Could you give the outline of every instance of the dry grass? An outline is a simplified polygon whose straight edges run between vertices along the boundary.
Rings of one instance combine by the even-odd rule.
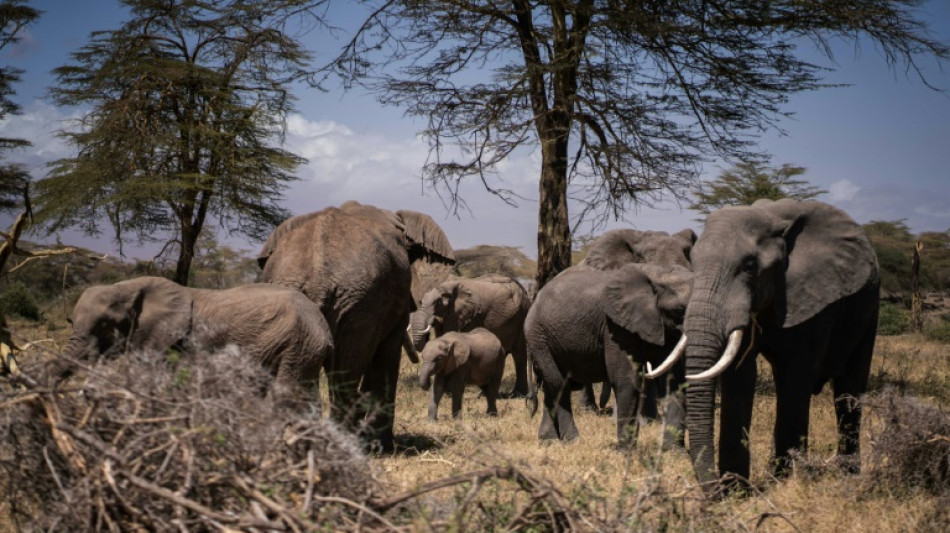
[[[427,395],[415,385],[416,369],[406,360],[400,378],[396,415],[397,454],[369,458],[383,493],[390,496],[413,491],[428,483],[491,467],[510,466],[534,480],[530,488],[516,481],[474,479],[415,496],[385,515],[391,523],[409,530],[496,530],[515,522],[518,514],[533,518],[537,530],[555,529],[566,523],[538,519],[559,502],[573,511],[573,528],[584,530],[656,530],[867,531],[945,531],[950,529],[949,497],[907,484],[896,490],[881,490],[881,483],[899,483],[865,473],[858,477],[842,475],[831,465],[836,446],[834,411],[829,387],[812,400],[809,455],[787,480],[772,480],[767,472],[774,415],[774,393],[768,385],[768,365],[760,361],[761,388],[757,396],[751,437],[753,494],[719,501],[706,501],[695,483],[685,451],[658,452],[660,426],[653,424],[642,429],[637,450],[618,451],[612,418],[580,410],[576,414],[581,437],[573,444],[537,442],[538,416],[529,418],[523,400],[499,401],[499,417],[488,417],[477,389],[467,390],[461,421],[448,418],[448,399],[443,400],[439,422],[426,420]],[[950,405],[950,347],[925,340],[922,336],[879,337],[871,374],[873,390],[891,387],[935,409],[939,416],[946,416]],[[862,436],[863,466],[871,465],[872,443],[888,422],[878,403],[867,407]],[[68,332],[64,328],[15,324],[18,340],[54,339],[46,347],[62,346]],[[512,387],[513,373],[509,367],[503,391]],[[539,500],[542,491],[555,495],[547,504]],[[11,527],[0,518],[0,530]]]

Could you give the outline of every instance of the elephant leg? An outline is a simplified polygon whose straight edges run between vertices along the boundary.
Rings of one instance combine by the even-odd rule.
[[[451,391],[452,399],[452,416],[455,420],[461,418],[462,414],[462,406],[466,381],[464,373],[459,369],[452,374],[447,380]]]
[[[556,438],[565,441],[572,441],[578,438],[579,434],[573,418],[571,402],[571,393],[567,380],[560,380],[561,387],[555,386],[547,382],[544,383],[544,402],[545,406],[538,438],[543,440]]]
[[[428,418],[434,421],[438,419],[438,406],[445,392],[445,378],[440,374],[436,374],[433,379],[433,382],[428,409]]]
[[[367,415],[367,426],[370,432],[368,440],[372,449],[376,448],[383,452],[391,452],[394,448],[394,439],[393,428],[395,408],[395,399],[404,329],[396,325],[377,347],[373,359],[364,375],[360,390],[369,396],[371,409]]]
[[[640,389],[638,382],[637,371],[630,357],[615,342],[608,340],[605,344],[605,359],[607,375],[607,383],[612,388],[615,395],[615,413],[617,430],[618,444],[621,448],[633,448],[636,444],[639,428],[638,419],[638,412],[640,405]]]
[[[875,339],[873,333],[865,336],[853,352],[845,371],[845,375],[834,378],[833,382],[838,435],[838,444],[837,451],[839,464],[847,472],[856,474],[860,472],[860,432],[862,413],[860,399],[866,391],[868,378]]]
[[[597,406],[595,398],[595,395],[592,382],[584,385],[582,397],[582,407],[586,409],[593,410],[597,410]]]
[[[639,415],[646,420],[659,420],[660,416],[659,412],[658,401],[659,392],[656,380],[650,380],[646,379],[639,374],[636,378],[639,385],[641,402]]]
[[[497,403],[497,399],[499,395],[499,391],[501,379],[501,373],[498,373],[497,376],[493,376],[489,382],[481,388],[487,401],[487,414],[490,416],[498,416]]]
[[[792,452],[806,453],[812,388],[810,380],[805,380],[795,372],[785,368],[774,368],[774,376],[776,387],[776,418],[774,430],[774,451],[775,455],[772,464],[772,471],[775,476],[780,477],[787,475],[790,470],[792,462]]]
[[[527,397],[528,391],[527,357],[526,342],[523,335],[520,334],[511,353],[515,367],[516,377],[514,388],[510,396],[521,398]]]
[[[739,478],[728,482],[741,484],[750,478],[750,450],[748,438],[752,415],[757,372],[756,357],[748,357],[738,368],[734,367],[721,375],[721,423],[718,455],[720,474],[724,476],[731,474]]]
[[[612,389],[609,383],[603,382],[601,385],[601,392],[599,400],[599,412],[606,415]]]

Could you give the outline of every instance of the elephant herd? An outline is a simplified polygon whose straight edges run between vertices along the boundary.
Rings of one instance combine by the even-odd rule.
[[[67,359],[103,358],[131,348],[216,348],[232,344],[269,371],[279,401],[301,399],[318,406],[316,385],[322,369],[329,385],[330,416],[361,434],[371,448],[392,451],[397,379],[403,350],[415,363],[421,353],[419,386],[432,389],[428,415],[436,420],[439,401],[447,391],[452,399],[452,416],[460,416],[464,387],[479,386],[494,416],[507,354],[512,354],[516,371],[515,388],[506,395],[526,397],[533,413],[537,410],[539,387],[542,399],[539,439],[577,439],[570,392],[598,382],[614,396],[618,443],[634,445],[640,416],[665,417],[664,446],[683,445],[685,436],[697,478],[709,488],[719,479],[748,480],[750,459],[748,440],[756,381],[756,356],[761,354],[773,368],[776,402],[773,472],[786,472],[793,453],[807,448],[810,399],[829,381],[833,382],[840,465],[853,472],[859,468],[860,396],[865,393],[876,331],[880,279],[876,257],[862,229],[847,214],[823,202],[783,200],[724,208],[709,215],[701,235],[624,229],[608,231],[593,242],[584,260],[553,278],[531,299],[518,281],[497,274],[471,279],[448,276],[455,257],[446,235],[428,215],[409,211],[394,212],[352,202],[286,220],[271,233],[259,255],[260,283],[219,291],[188,289],[161,278],[144,277],[85,290],[74,308]],[[717,467],[713,434],[717,384],[721,401]]]

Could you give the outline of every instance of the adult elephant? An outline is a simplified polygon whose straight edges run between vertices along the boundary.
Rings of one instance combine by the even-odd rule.
[[[507,276],[490,274],[476,278],[461,278],[443,282],[425,294],[419,307],[410,317],[410,332],[415,350],[421,352],[429,338],[430,329],[438,336],[451,331],[467,332],[482,327],[493,333],[501,342],[506,353],[512,354],[517,377],[512,395],[524,396],[528,393],[526,353],[523,326],[530,304],[529,298],[521,283]]]
[[[281,401],[302,397],[312,403],[318,402],[316,387],[321,365],[332,355],[333,345],[329,327],[318,307],[298,291],[282,286],[259,283],[222,290],[190,289],[165,278],[148,276],[88,288],[82,293],[73,310],[71,320],[73,331],[64,353],[68,358],[89,360],[116,356],[125,350],[152,350],[162,352],[173,347],[181,349],[220,349],[228,345],[236,345],[244,356],[262,364],[276,380],[282,392]],[[70,363],[59,368],[64,375],[74,370]]]
[[[842,211],[823,202],[786,200],[775,201],[759,200],[751,206],[729,207],[711,213],[691,255],[696,280],[685,318],[687,380],[691,381],[687,394],[689,450],[696,474],[701,483],[716,480],[713,436],[716,375],[721,379],[721,420],[718,457],[720,474],[749,479],[750,457],[748,442],[756,380],[756,354],[762,353],[771,366],[776,388],[773,471],[780,474],[788,470],[792,451],[806,451],[811,397],[832,380],[838,431],[838,453],[843,465],[856,472],[859,468],[860,396],[865,393],[876,332],[880,278],[875,254],[861,227]]]
[[[646,264],[664,266],[679,266],[690,270],[690,251],[697,238],[695,233],[690,229],[685,229],[673,234],[661,231],[644,231],[625,228],[607,231],[596,238],[590,245],[584,258],[574,269],[615,270],[629,264]],[[583,400],[585,407],[604,413],[611,393],[609,386],[602,386],[599,401],[595,401],[592,383],[584,387]],[[648,400],[643,407],[644,416],[656,418],[656,407],[654,385],[646,383]]]
[[[569,268],[547,283],[538,294],[527,316],[525,330],[529,357],[542,387],[544,406],[539,433],[539,439],[573,440],[579,436],[573,417],[570,391],[588,383],[605,382],[615,393],[618,442],[623,446],[635,443],[638,405],[641,396],[638,366],[648,362],[658,363],[679,343],[682,319],[690,293],[692,273],[684,267],[628,264],[619,269],[607,271]],[[684,418],[679,386],[685,370],[681,366],[672,373],[666,412],[671,430],[664,437],[664,443],[682,442]],[[538,407],[533,384],[528,399],[533,411]]]
[[[353,429],[364,428],[362,435],[373,448],[389,451],[393,448],[393,425],[395,394],[401,351],[410,311],[414,306],[411,294],[412,265],[418,262],[454,264],[454,256],[448,240],[439,226],[427,215],[410,211],[393,212],[348,201],[341,206],[291,218],[280,225],[267,240],[258,258],[262,271],[261,280],[295,287],[320,306],[331,328],[336,349],[325,365],[330,389],[331,415]]]

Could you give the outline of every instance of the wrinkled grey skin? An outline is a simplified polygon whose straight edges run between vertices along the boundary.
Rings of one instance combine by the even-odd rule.
[[[452,418],[460,418],[463,395],[466,385],[475,385],[480,387],[487,401],[487,414],[494,416],[498,414],[496,402],[503,373],[506,354],[498,338],[486,328],[477,328],[467,332],[450,332],[428,343],[422,351],[422,363],[419,374],[419,385],[426,391],[433,384],[428,410],[429,419],[438,420],[438,406],[444,393],[449,392],[452,398]]]
[[[696,234],[690,229],[685,229],[672,235],[661,231],[643,231],[631,229],[617,229],[604,232],[592,242],[584,259],[574,269],[615,270],[627,264],[647,264],[663,266],[680,266],[690,270],[690,251],[696,240]],[[592,383],[584,386],[583,406],[604,413],[610,398],[610,386],[602,386],[599,401],[595,402]],[[653,382],[647,382],[645,386],[647,390],[647,399],[641,411],[645,416],[655,418],[656,412],[656,393]]]
[[[311,402],[317,402],[316,386],[322,364],[332,354],[333,346],[328,324],[317,306],[296,290],[269,284],[252,284],[225,290],[204,290],[187,288],[161,277],[140,277],[108,285],[90,287],[82,293],[72,312],[73,332],[64,353],[73,359],[90,360],[116,356],[127,350],[147,349],[162,352],[172,347],[218,349],[231,344],[236,345],[244,355],[262,364],[290,394],[307,393]]]
[[[756,378],[755,354],[761,353],[771,365],[775,383],[777,407],[774,432],[775,472],[782,473],[789,467],[791,450],[806,451],[810,400],[830,379],[833,383],[839,434],[838,455],[855,471],[860,465],[858,442],[861,412],[857,399],[865,392],[876,333],[880,279],[876,257],[864,232],[848,215],[832,206],[817,201],[761,201],[749,206],[724,208],[709,215],[704,230],[691,253],[696,280],[685,318],[687,372],[692,375],[710,368],[721,356],[728,334],[739,328],[745,333],[738,354],[746,353],[755,331],[751,354],[741,365],[739,357],[721,376],[721,426],[719,442],[719,472],[749,478],[750,454],[746,442],[751,420]],[[713,435],[716,380],[691,383],[687,393],[689,450],[698,479],[702,482],[716,481]],[[750,320],[754,314],[758,327]]]
[[[292,218],[280,225],[267,240],[258,258],[262,281],[286,285],[298,289],[319,306],[330,325],[335,346],[334,353],[325,363],[331,394],[331,416],[361,434],[371,448],[387,451],[393,450],[393,423],[396,388],[402,345],[406,340],[406,325],[414,305],[411,293],[412,266],[417,263],[455,263],[451,247],[440,227],[426,214],[408,211],[393,212],[353,202]],[[364,393],[368,401],[359,400]]]
[[[623,446],[633,446],[636,440],[638,403],[641,395],[637,366],[650,362],[657,366],[675,345],[681,336],[680,327],[690,292],[692,273],[684,267],[628,264],[619,269],[607,271],[569,268],[547,283],[538,294],[526,320],[525,328],[528,353],[542,386],[544,406],[539,433],[539,439],[573,440],[579,436],[573,418],[570,391],[584,384],[605,381],[615,393],[618,442]],[[683,373],[681,366],[669,372],[669,382],[660,380],[660,392],[664,393],[669,431],[663,438],[667,447],[674,442],[682,444],[684,417],[680,389]],[[529,399],[537,397],[533,384]]]
[[[451,331],[470,331],[479,327],[484,327],[496,335],[507,353],[511,353],[515,363],[516,379],[513,395],[524,397],[527,393],[527,368],[523,326],[530,304],[526,291],[516,280],[506,276],[493,274],[471,279],[460,278],[443,282],[425,294],[419,307],[410,317],[410,331],[415,350],[422,350],[429,338],[429,334],[424,332],[431,326],[437,337]]]

